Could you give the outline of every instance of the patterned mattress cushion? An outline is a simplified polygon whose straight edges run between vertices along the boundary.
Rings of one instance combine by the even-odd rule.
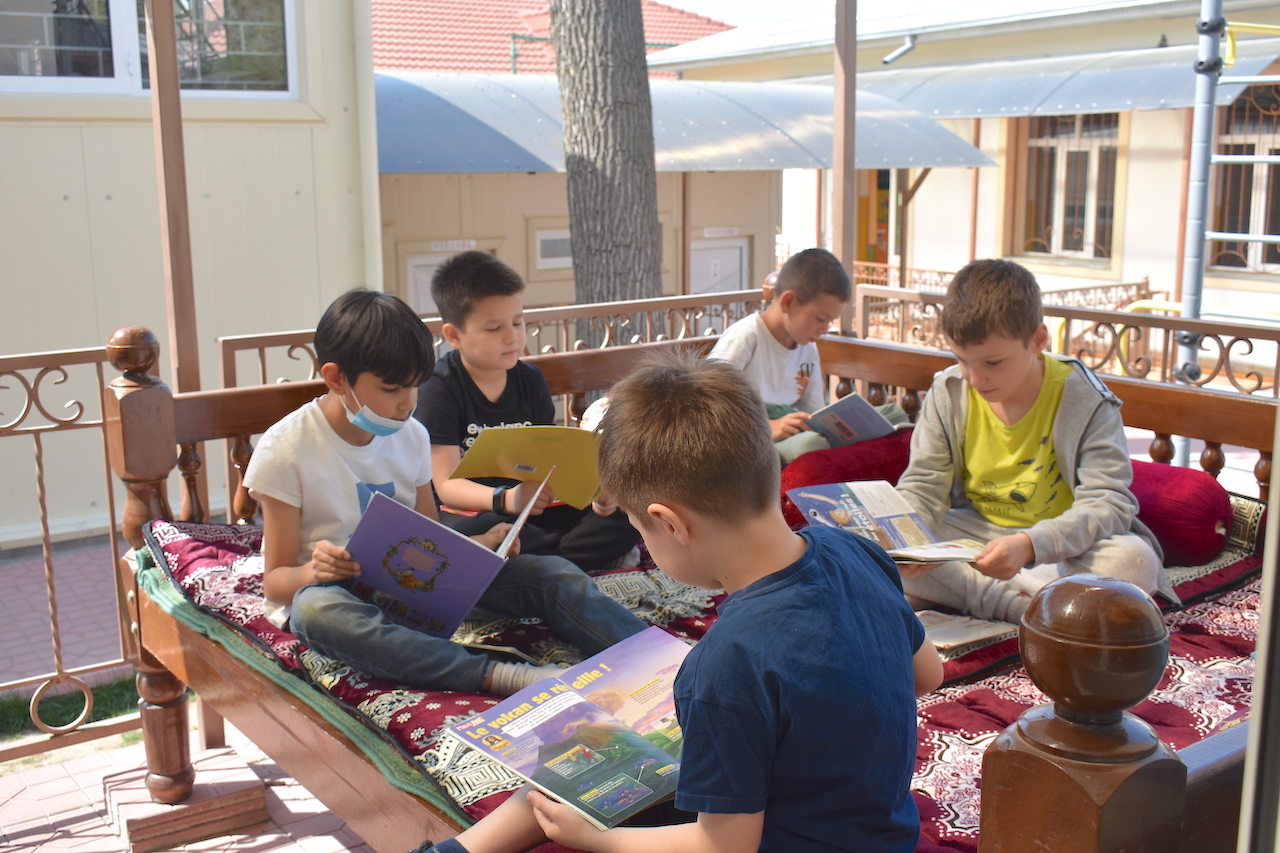
[[[152,550],[170,578],[191,602],[235,628],[250,648],[298,676],[301,690],[311,681],[327,690],[345,708],[378,728],[467,814],[476,819],[493,810],[519,783],[518,778],[476,753],[440,736],[445,728],[498,701],[487,695],[416,689],[367,675],[306,648],[292,635],[275,627],[262,616],[260,528],[154,522],[149,533]],[[1247,582],[1247,586],[1165,616],[1174,636],[1165,679],[1151,698],[1133,710],[1176,749],[1197,741],[1248,704],[1260,582],[1248,582],[1259,570],[1261,557],[1252,550],[1262,518],[1261,502],[1239,497],[1231,541],[1225,553],[1210,566],[1170,570],[1185,601],[1208,598]],[[1021,669],[1007,671],[1017,663],[1017,636],[969,648],[947,662],[948,685],[921,700],[915,793],[922,816],[921,849],[977,849],[978,770],[985,746],[1023,710],[1046,701]],[[597,586],[646,620],[696,642],[714,622],[718,596],[674,581],[653,566],[646,552],[638,569],[597,575]],[[486,623],[464,622],[454,640],[515,648],[540,663],[577,661],[582,656],[535,620],[508,620]]]

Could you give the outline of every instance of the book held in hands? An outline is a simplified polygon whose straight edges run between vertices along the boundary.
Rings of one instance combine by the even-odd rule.
[[[481,430],[450,478],[502,478],[526,481],[542,481],[549,479],[549,488],[556,499],[576,508],[585,509],[599,493],[598,458],[598,435],[575,427],[537,425],[533,426],[491,427]]]
[[[808,423],[812,429],[822,434],[834,448],[887,435],[895,431],[895,427],[867,401],[858,394],[849,394],[814,412]]]
[[[788,490],[787,495],[811,524],[820,524],[850,531],[880,544],[893,559],[904,562],[942,562],[954,560],[971,561],[976,560],[984,545],[976,540],[966,539],[939,541],[924,521],[886,480],[876,480],[814,485]]]
[[[683,740],[675,715],[672,683],[690,646],[656,626],[629,637],[554,678],[543,679],[446,731],[449,736],[487,755],[529,781],[540,790],[569,806],[600,829],[611,827],[634,814],[671,796],[675,792]]]
[[[379,606],[391,621],[435,636],[451,637],[503,566],[534,501],[530,503],[512,525],[501,545],[494,551],[382,493],[374,493],[345,549],[361,567],[361,574],[351,579],[349,589],[359,598]]]

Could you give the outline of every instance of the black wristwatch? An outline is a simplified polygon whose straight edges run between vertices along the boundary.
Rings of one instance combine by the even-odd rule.
[[[494,488],[492,495],[492,508],[493,512],[499,515],[508,515],[505,509],[505,495],[512,487],[508,485],[502,485]]]

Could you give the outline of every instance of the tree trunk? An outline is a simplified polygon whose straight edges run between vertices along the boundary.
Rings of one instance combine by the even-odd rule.
[[[551,36],[555,50],[563,119],[575,291],[579,304],[661,296],[661,239],[658,215],[652,117],[640,0],[550,0]]]

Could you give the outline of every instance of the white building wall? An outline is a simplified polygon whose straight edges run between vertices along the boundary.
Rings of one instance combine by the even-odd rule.
[[[912,225],[908,254],[909,266],[917,268],[953,271],[968,263],[971,231],[973,187],[973,168],[936,168],[929,173],[913,198],[909,207]],[[966,140],[972,140],[973,120],[939,120],[939,124]],[[913,182],[921,171],[912,169],[910,178]]]
[[[187,174],[202,383],[206,389],[219,386],[216,337],[313,327],[325,306],[343,291],[366,282],[363,176],[376,152],[362,150],[358,125],[360,85],[354,28],[356,0],[299,0],[297,7],[299,97],[287,100],[183,95]],[[160,376],[169,381],[169,343],[159,228],[160,217],[149,97],[139,95],[102,97],[8,95],[0,101],[0,288],[4,298],[2,354],[103,346],[116,327],[147,325],[161,340]],[[55,537],[105,530],[105,490],[101,442],[92,431],[46,438],[45,459],[49,506]],[[38,535],[32,441],[3,437],[0,452],[0,548],[32,543]],[[56,385],[52,376],[42,383],[41,398],[51,412],[65,418],[64,403],[79,399],[95,414],[99,407],[91,374]],[[22,392],[11,379],[0,392],[0,425],[16,416]],[[221,495],[219,448],[208,448],[214,501]]]
[[[1184,173],[1183,154],[1188,110],[1160,110],[1156,111],[1137,111],[1129,114],[1128,189],[1126,196],[1120,281],[1128,282],[1149,278],[1152,289],[1172,295],[1176,288],[1179,238],[1185,226],[1182,216],[1185,189],[1181,178]]]

